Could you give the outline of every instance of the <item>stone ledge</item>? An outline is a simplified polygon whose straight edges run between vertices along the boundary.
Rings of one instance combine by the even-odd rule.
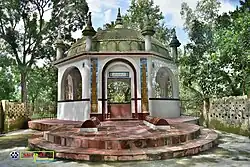
[[[165,130],[169,130],[170,129],[170,125],[155,125],[151,123],[144,120],[143,122],[144,124],[152,129],[157,130],[158,129]]]
[[[145,117],[145,121],[146,121],[156,126],[168,126],[169,124],[167,121],[167,120],[157,117],[147,116]]]
[[[50,143],[42,138],[37,138],[29,139],[29,144],[31,148],[35,148],[49,150],[55,150],[56,154],[55,158],[59,158],[75,160],[98,161],[122,161],[145,160],[160,160],[180,157],[194,155],[200,152],[205,151],[218,144],[218,134],[211,130],[207,129],[203,129],[200,138],[175,146],[166,146],[150,148],[145,148],[133,150],[111,150],[87,148],[86,149],[73,147],[61,146],[56,144]]]
[[[99,119],[95,117],[91,117],[90,119],[83,122],[81,126],[81,129],[88,128],[86,129],[93,128],[97,128],[98,125],[100,125],[100,120]]]

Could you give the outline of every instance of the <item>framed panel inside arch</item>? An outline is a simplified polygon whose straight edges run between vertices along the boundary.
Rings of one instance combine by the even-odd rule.
[[[156,83],[155,94],[154,92],[155,98],[174,98],[176,96],[175,93],[176,92],[175,90],[177,86],[176,80],[174,75],[172,71],[167,67],[160,67],[156,74],[155,79]]]
[[[63,75],[61,82],[61,100],[66,101],[71,101],[78,100],[82,99],[82,77],[80,72],[78,68],[74,66],[72,67],[68,67],[70,68],[66,69]]]

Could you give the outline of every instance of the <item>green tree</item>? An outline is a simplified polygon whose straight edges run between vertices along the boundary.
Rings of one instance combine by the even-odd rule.
[[[9,67],[13,66],[14,62],[14,60],[7,56],[6,56],[4,52],[0,51],[0,85],[0,100],[8,100],[13,99],[13,98],[15,94],[15,90],[14,77],[12,71],[13,70]]]
[[[218,59],[215,48],[215,45],[213,41],[213,35],[214,31],[215,21],[218,15],[218,8],[220,7],[220,3],[215,0],[199,0],[195,10],[193,10],[189,7],[187,3],[182,3],[181,13],[182,17],[185,21],[184,26],[185,29],[188,33],[189,38],[191,42],[186,45],[184,55],[180,59],[180,76],[183,87],[189,90],[193,93],[198,97],[204,101],[204,109],[202,114],[208,112],[209,106],[209,98],[215,95],[222,95],[226,92],[225,87],[226,84],[220,74],[224,71],[218,64]]]
[[[250,26],[249,28],[250,20],[250,15],[249,8],[250,4],[248,0],[245,3],[241,2],[242,6],[234,11],[229,13],[225,13],[217,19],[216,31],[214,36],[214,40],[219,51],[220,66],[224,66],[225,68],[230,69],[225,75],[232,89],[232,95],[246,95],[250,90],[250,79],[249,75],[250,71]]]
[[[31,103],[34,111],[35,105],[39,100],[40,103],[47,104],[51,102],[55,102],[56,101],[57,93],[57,76],[54,75],[57,74],[54,67],[50,65],[46,65],[42,67],[33,67],[29,74],[28,81],[27,81],[29,100]]]
[[[132,28],[136,30],[140,31],[145,27],[147,23],[146,24],[145,20],[148,15],[150,21],[150,25],[154,26],[156,32],[155,35],[156,39],[157,39],[168,47],[168,45],[170,40],[170,36],[172,31],[166,25],[164,21],[164,17],[161,11],[160,10],[159,6],[155,5],[153,0],[131,0],[131,2],[126,14],[123,17],[123,22],[125,26]]]
[[[27,102],[27,77],[32,67],[36,62],[38,60],[46,57],[50,58],[54,56],[53,54],[48,54],[52,52],[52,42],[55,38],[56,34],[56,30],[61,29],[65,35],[65,39],[72,41],[71,32],[76,30],[84,25],[85,20],[85,16],[88,11],[87,3],[83,0],[77,0],[73,1],[67,0],[12,0],[8,1],[0,1],[0,38],[4,40],[5,44],[9,46],[8,53],[15,58],[20,75],[21,91],[21,99],[23,102]],[[47,11],[52,11],[51,19],[48,21],[45,20],[45,15]],[[51,46],[48,48],[44,47],[46,46]]]
[[[181,80],[184,87],[196,93],[204,102],[204,109],[203,115],[205,115],[209,108],[209,98],[215,96],[239,95],[246,94],[250,84],[250,79],[247,75],[249,72],[249,31],[249,2],[242,3],[242,6],[229,14],[218,15],[218,9],[220,5],[216,0],[200,0],[197,5],[196,9],[192,11],[185,2],[182,5],[181,15],[185,20],[185,29],[188,33],[191,42],[185,46],[185,54],[181,58]]]

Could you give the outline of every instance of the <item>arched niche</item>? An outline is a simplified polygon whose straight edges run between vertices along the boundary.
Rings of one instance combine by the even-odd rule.
[[[74,67],[69,67],[64,73],[62,78],[61,85],[61,99],[64,100],[73,100],[71,101],[82,99],[82,79],[81,74],[78,68]]]
[[[176,79],[175,79],[174,75],[171,70],[167,67],[161,67],[157,72],[155,78],[156,83],[154,93],[154,97],[157,98],[176,98],[177,94],[175,93],[178,92],[177,87]]]

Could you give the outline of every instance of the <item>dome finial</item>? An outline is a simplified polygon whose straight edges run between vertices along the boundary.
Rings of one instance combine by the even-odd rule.
[[[61,32],[59,29],[58,32],[57,39],[62,39]]]
[[[96,32],[92,26],[91,16],[91,12],[90,11],[87,17],[88,18],[87,21],[86,26],[82,33],[83,33],[84,36],[93,36],[97,33]]]
[[[122,20],[120,10],[120,8],[118,8],[118,12],[116,20],[116,25],[119,25],[117,24],[122,25]]]
[[[176,48],[180,46],[181,44],[178,39],[176,35],[176,33],[175,26],[172,30],[172,38],[169,45],[171,46],[169,47],[176,47]]]
[[[87,26],[92,27],[91,13],[90,11],[88,15]]]
[[[60,46],[64,45],[64,43],[62,37],[60,28],[58,29],[58,33],[55,43],[56,47],[60,47]]]
[[[146,23],[142,30],[142,35],[144,36],[148,35],[153,36],[155,33],[153,26],[151,26],[149,17],[149,13],[147,11],[146,15],[146,19],[145,17]]]

